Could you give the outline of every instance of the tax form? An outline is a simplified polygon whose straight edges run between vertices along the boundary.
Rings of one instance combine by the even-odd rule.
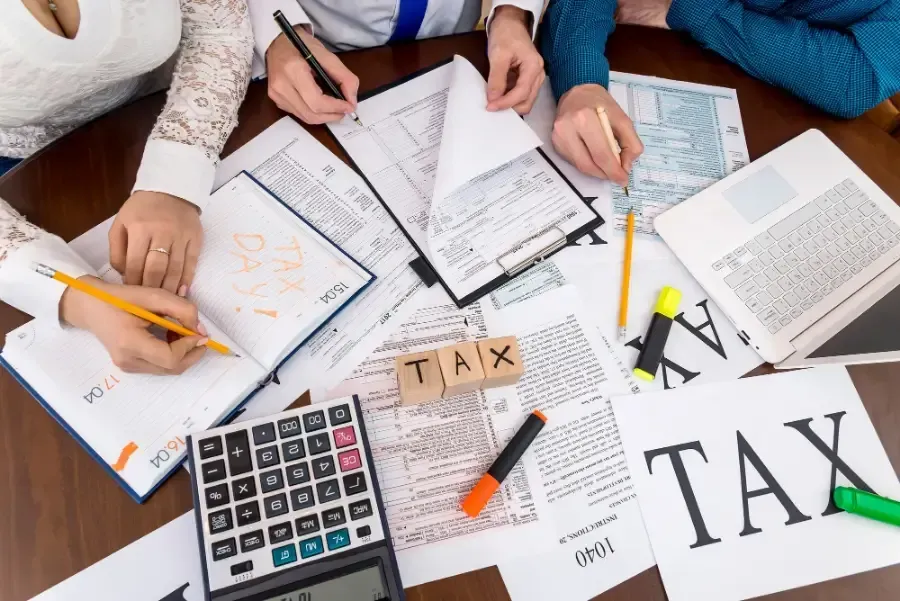
[[[359,102],[357,113],[366,127],[362,128],[348,119],[328,127],[436,272],[457,304],[474,301],[485,288],[506,274],[509,266],[500,261],[524,246],[553,237],[557,240],[601,221],[553,165],[537,149],[541,140],[511,109],[492,113],[486,110],[486,83],[471,63],[458,56],[454,60]]]
[[[652,223],[656,216],[744,166],[750,162],[736,93],[733,89],[616,72],[610,72],[609,92],[632,120],[645,150],[634,164],[630,179],[630,198],[617,186],[612,187],[613,222],[615,230],[624,231],[629,210],[635,210],[635,231],[658,238]]]

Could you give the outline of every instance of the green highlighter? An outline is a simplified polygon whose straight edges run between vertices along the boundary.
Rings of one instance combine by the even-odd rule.
[[[833,498],[836,505],[847,512],[900,527],[900,502],[860,490],[846,487],[836,487],[833,494]]]

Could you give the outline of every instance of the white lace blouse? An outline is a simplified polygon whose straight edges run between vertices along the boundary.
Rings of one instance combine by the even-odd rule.
[[[202,207],[209,195],[219,153],[237,121],[237,113],[247,88],[253,51],[253,38],[246,0],[79,0],[81,19],[75,39],[65,39],[46,30],[19,0],[0,0],[0,156],[24,158],[68,131],[140,95],[170,85],[167,102],[147,142],[134,189],[169,193]],[[65,287],[30,270],[33,261],[47,263],[76,277],[93,272],[61,239],[35,227],[0,198],[0,299],[32,315],[58,320],[58,303]]]

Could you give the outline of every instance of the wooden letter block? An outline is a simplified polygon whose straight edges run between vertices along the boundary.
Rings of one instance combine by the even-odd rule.
[[[426,351],[424,352],[399,356],[396,360],[396,367],[401,401],[403,405],[420,403],[440,398],[445,389],[436,351]]]
[[[524,371],[516,339],[514,336],[492,338],[478,341],[477,345],[486,379],[482,385],[483,389],[505,386],[515,384],[521,377]]]
[[[485,378],[476,342],[466,342],[438,349],[437,354],[445,387],[443,394],[443,398],[449,397],[480,389]]]

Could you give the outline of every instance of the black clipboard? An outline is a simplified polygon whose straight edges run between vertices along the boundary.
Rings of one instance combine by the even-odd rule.
[[[344,152],[353,168],[362,178],[386,211],[394,221],[418,254],[417,258],[410,262],[410,266],[428,288],[439,282],[458,308],[462,308],[480,299],[513,279],[535,265],[550,257],[595,229],[603,225],[605,221],[587,199],[579,193],[569,180],[539,147],[535,149],[546,162],[595,217],[582,226],[568,234],[557,228],[548,228],[524,240],[515,241],[515,247],[497,261],[505,273],[459,299],[449,286],[430,263],[425,254],[370,181],[331,130],[326,126],[329,135]],[[391,83],[378,87],[359,96],[360,101],[368,99],[448,64],[454,61],[452,57],[401,78]],[[560,234],[552,243],[521,259],[513,261],[508,268],[499,262],[525,247],[531,242],[549,234],[554,229]]]

